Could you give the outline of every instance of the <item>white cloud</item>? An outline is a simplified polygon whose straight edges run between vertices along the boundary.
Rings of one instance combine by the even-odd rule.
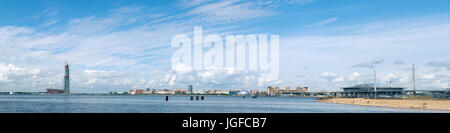
[[[332,82],[343,82],[345,80],[344,77],[340,76],[341,77],[338,77],[332,80]]]
[[[438,88],[442,89],[449,88],[449,82],[443,82],[439,80],[437,80],[433,82],[432,85],[432,86],[436,86]]]
[[[42,72],[38,69],[34,69],[19,67],[13,64],[10,64],[0,63],[0,88],[9,87],[15,87],[20,86],[23,88],[37,86],[40,79],[38,76]],[[16,88],[8,88],[11,89],[18,89]]]
[[[175,64],[172,69],[173,70],[177,73],[184,74],[184,73],[188,73],[192,72],[192,67],[185,64],[179,63],[180,64]]]
[[[401,78],[400,81],[402,83],[408,83],[410,79],[408,76],[405,76]]]
[[[392,62],[394,63],[392,64],[398,65],[402,65],[406,63],[402,60],[396,60]]]
[[[426,65],[433,67],[440,68],[444,68],[448,70],[449,72],[450,70],[450,60],[445,60],[447,61],[434,61],[426,63]]]
[[[322,20],[322,21],[307,25],[306,27],[307,27],[322,26],[327,24],[332,23],[339,20],[339,18],[335,17],[330,18],[325,20]]]
[[[303,4],[310,3],[316,0],[288,0],[286,1],[290,4]]]
[[[348,78],[348,80],[353,81],[354,80],[358,80],[358,79],[360,75],[361,74],[357,72],[353,72],[353,74],[352,72]]]
[[[215,0],[180,0],[179,2],[181,6],[187,7],[191,7],[196,6],[210,2]]]
[[[192,20],[197,22],[220,23],[228,23],[228,22],[244,20],[265,16],[269,16],[275,13],[269,8],[259,5],[254,2],[249,1],[231,0],[230,1],[226,0],[227,1],[221,1],[205,4],[197,7],[188,12],[186,15],[195,16]]]
[[[201,70],[183,69],[186,67],[180,67],[180,69],[176,69],[170,70],[166,72],[164,77],[154,77],[154,82],[160,82],[151,84],[159,84],[162,86],[169,86],[173,88],[186,88],[186,85],[193,85],[197,88],[203,88],[226,89],[255,89],[259,87],[264,88],[265,85],[269,85],[273,83],[282,82],[280,81],[265,81],[259,78],[259,73],[246,71],[239,71],[234,69],[218,68]],[[163,79],[165,80],[158,80]]]
[[[332,81],[336,79],[337,78],[337,74],[332,72],[323,72],[320,76],[328,81]]]
[[[323,72],[321,75],[325,77],[336,77],[336,73],[330,72]]]
[[[428,74],[424,75],[420,78],[425,79],[431,79],[435,78],[435,75],[433,74]]]
[[[359,64],[353,66],[356,67],[371,68],[373,68],[374,65],[379,64],[385,61],[383,60],[385,59],[379,58],[374,58],[372,61],[359,63]]]
[[[393,81],[391,80],[396,79],[399,77],[397,75],[390,73],[389,74],[384,77],[383,76],[383,81]]]

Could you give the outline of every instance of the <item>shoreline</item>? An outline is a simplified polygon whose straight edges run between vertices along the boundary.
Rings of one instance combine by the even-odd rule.
[[[375,99],[355,98],[322,98],[315,101],[318,102],[326,103],[343,104],[353,105],[366,106],[383,107],[394,108],[410,109],[425,110],[433,110],[450,111],[450,100],[425,99]]]

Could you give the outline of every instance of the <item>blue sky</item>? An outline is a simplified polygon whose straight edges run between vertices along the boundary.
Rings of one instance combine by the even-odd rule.
[[[362,83],[372,81],[372,70],[364,65],[373,60],[381,60],[377,65],[377,82],[392,81],[394,85],[411,89],[411,63],[417,66],[417,82],[419,89],[440,89],[449,87],[450,77],[450,42],[449,7],[448,0],[427,1],[423,0],[373,0],[369,1],[351,0],[342,1],[326,0],[261,0],[251,1],[233,0],[229,1],[213,0],[200,0],[196,1],[184,0],[163,1],[157,0],[132,0],[124,1],[114,0],[104,1],[80,0],[74,1],[38,0],[34,1],[16,0],[2,0],[0,4],[0,56],[0,91],[42,91],[46,88],[62,88],[63,63],[65,59],[70,59],[72,66],[72,92],[90,92],[123,91],[139,88],[186,88],[186,84],[192,84],[198,88],[207,89],[263,89],[268,85],[283,86],[307,86],[314,90],[337,90],[341,87],[348,86],[355,82]],[[178,34],[192,34],[194,26],[202,26],[205,34],[218,34],[223,36],[227,34],[258,34],[263,33],[280,35],[280,73],[277,81],[260,81],[250,72],[197,71],[181,72],[171,70],[170,57],[176,49],[170,47],[171,38]]]

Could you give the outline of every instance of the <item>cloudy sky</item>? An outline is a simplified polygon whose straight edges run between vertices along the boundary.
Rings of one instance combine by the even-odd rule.
[[[42,0],[29,1],[21,0],[1,0],[0,8],[0,91],[43,91],[47,88],[63,88],[64,59],[68,59],[71,64],[71,92],[92,92],[123,91],[139,88],[186,88],[188,84],[193,84],[195,88],[210,89],[265,89],[267,85],[284,87],[307,86],[314,91],[327,90],[331,91],[357,83],[373,82],[372,64],[376,63],[377,82],[392,81],[393,85],[411,89],[411,65],[415,63],[417,89],[438,89],[449,88],[450,78],[450,40],[449,5],[448,0],[435,0],[431,1],[421,0],[371,0],[367,1],[355,0],[338,1],[332,0],[256,0],[252,1],[230,0],[188,0],[166,1],[156,0],[100,1],[84,0],[64,1]],[[203,26],[203,34],[233,35],[267,34],[280,35],[280,68],[279,79],[272,81],[261,81],[254,73],[245,71],[213,70],[195,71],[185,67],[172,69],[170,60],[172,55],[177,49],[170,46],[171,38],[178,34],[192,35],[194,26]]]

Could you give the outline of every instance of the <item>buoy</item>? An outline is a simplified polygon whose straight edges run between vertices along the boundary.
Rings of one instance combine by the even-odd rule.
[[[192,101],[193,100],[193,96],[190,96],[190,100]]]
[[[199,100],[199,98],[200,97],[196,96],[196,100]]]
[[[201,100],[204,100],[204,96],[201,96]]]
[[[245,96],[243,96],[243,99],[245,99]]]

